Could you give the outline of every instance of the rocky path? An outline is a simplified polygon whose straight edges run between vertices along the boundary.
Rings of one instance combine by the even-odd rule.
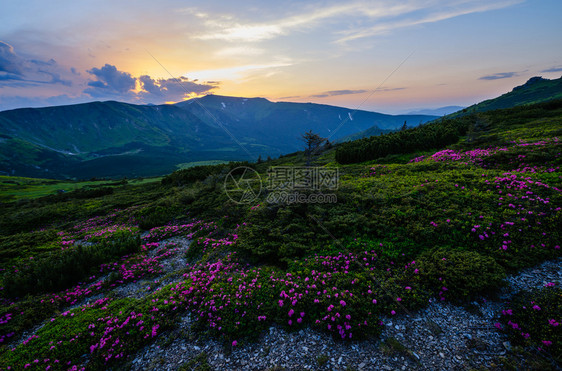
[[[562,281],[561,259],[547,262],[507,278],[508,284],[500,293],[500,301],[485,301],[474,303],[469,309],[442,302],[433,302],[424,309],[409,315],[405,314],[383,319],[385,328],[380,339],[352,342],[335,341],[327,334],[308,329],[290,333],[274,326],[255,343],[243,344],[231,349],[212,339],[199,338],[190,331],[191,316],[184,317],[178,329],[172,333],[161,334],[157,342],[139,351],[131,364],[132,370],[176,370],[184,365],[186,369],[193,369],[198,365],[206,363],[214,370],[254,370],[277,369],[300,370],[304,369],[357,370],[415,370],[419,369],[440,370],[466,370],[492,367],[496,358],[507,353],[510,346],[506,339],[493,325],[502,307],[502,302],[520,290],[544,286],[548,282]]]

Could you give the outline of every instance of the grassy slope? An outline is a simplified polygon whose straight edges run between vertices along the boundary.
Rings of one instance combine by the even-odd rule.
[[[560,78],[551,80],[539,78],[532,78],[526,84],[516,87],[510,92],[504,94],[496,98],[487,100],[466,108],[460,111],[445,117],[457,117],[461,115],[473,113],[482,112],[499,109],[503,109],[523,105],[529,105],[562,98],[562,77]]]
[[[268,205],[263,195],[251,205],[236,205],[229,200],[223,189],[225,171],[180,187],[147,184],[116,187],[113,194],[99,197],[60,200],[45,198],[2,205],[0,216],[0,260],[6,269],[13,264],[20,266],[33,257],[39,263],[59,254],[64,236],[76,233],[73,227],[79,221],[99,215],[116,214],[111,222],[122,226],[150,228],[187,215],[218,223],[214,232],[202,234],[201,244],[192,245],[189,257],[194,265],[187,285],[196,289],[191,294],[179,294],[173,298],[196,313],[212,313],[206,305],[214,296],[210,288],[237,303],[239,287],[248,286],[247,298],[240,304],[248,314],[242,321],[234,308],[228,306],[213,315],[220,316],[223,330],[219,331],[203,318],[199,322],[200,328],[228,341],[251,335],[275,322],[292,329],[308,325],[340,335],[323,320],[330,305],[337,311],[370,324],[363,327],[349,321],[354,338],[379,333],[377,317],[424,306],[430,296],[461,302],[495,290],[505,271],[514,271],[560,255],[561,206],[560,143],[555,138],[561,135],[562,109],[540,106],[533,109],[517,109],[484,113],[487,129],[450,147],[455,152],[442,152],[431,159],[433,152],[400,154],[363,164],[341,166],[334,161],[334,150],[325,152],[315,160],[317,166],[338,166],[341,175],[336,204]],[[38,334],[48,339],[87,332],[84,327],[99,317],[111,314],[124,322],[119,313],[133,310],[149,314],[156,298],[162,299],[156,305],[166,316],[166,323],[153,318],[149,325],[170,326],[178,314],[162,302],[170,293],[168,288],[143,300],[114,300],[105,310],[95,307],[82,312],[78,308],[75,318],[57,316],[57,321],[47,324]],[[63,305],[46,308],[38,304],[38,295],[19,302],[26,309],[10,323],[12,331],[20,331],[48,317]],[[49,345],[41,338],[4,355],[0,366],[28,361]],[[96,333],[92,338],[85,337],[52,354],[65,360],[76,361],[100,335]],[[269,166],[305,165],[302,152],[255,166],[264,180]],[[310,284],[305,277],[330,293],[333,286],[343,295],[337,300],[325,295],[309,295],[301,289]],[[130,333],[126,351],[130,353],[145,344],[144,333]],[[278,304],[283,287],[296,289],[295,299],[284,300],[283,307]],[[306,314],[302,324],[288,314],[289,307]],[[101,351],[92,354],[92,361],[102,365],[107,354]],[[205,272],[212,271],[217,280],[205,285]],[[207,237],[220,241],[205,249]],[[551,355],[560,358],[558,341]],[[286,281],[284,286],[275,285],[272,279]],[[222,261],[218,267],[204,264]],[[343,317],[335,323],[346,326]],[[556,334],[544,334],[556,341]],[[0,315],[14,309],[8,306]],[[229,258],[225,257],[229,252],[237,252]]]
[[[18,201],[24,199],[33,199],[45,196],[57,194],[60,191],[69,192],[79,190],[99,187],[118,186],[123,185],[122,181],[99,180],[87,181],[67,181],[48,179],[33,178],[6,176],[0,176],[0,202]],[[150,178],[143,178],[133,179],[126,181],[128,184],[135,185],[160,181],[162,177],[154,177]]]

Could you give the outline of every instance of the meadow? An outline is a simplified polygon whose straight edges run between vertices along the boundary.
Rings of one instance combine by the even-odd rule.
[[[29,190],[14,194],[10,178],[2,177],[3,195],[13,194],[0,205],[0,266],[1,270],[0,347],[0,369],[102,369],[127,366],[135,352],[168,333],[188,311],[195,317],[197,332],[222,340],[228,349],[252,340],[274,323],[291,331],[311,327],[330,333],[342,342],[380,335],[384,319],[425,307],[431,300],[448,301],[461,305],[494,297],[507,275],[561,256],[562,206],[561,154],[562,100],[525,107],[481,113],[430,124],[403,132],[352,142],[324,150],[314,160],[314,166],[340,169],[336,204],[306,203],[268,204],[266,191],[250,204],[235,204],[224,191],[224,179],[230,170],[241,165],[253,168],[265,179],[271,166],[304,166],[307,157],[302,152],[261,163],[210,164],[183,169],[155,181],[76,185],[77,191],[52,194],[62,184],[18,179]],[[562,362],[562,334],[560,324],[560,282],[553,282],[541,290],[522,293],[497,320],[498,331],[503,331],[539,368],[548,369]],[[115,295],[116,289],[142,280],[161,282],[146,285],[141,295],[131,297]],[[187,262],[170,277],[162,277],[170,258]],[[419,131],[428,136],[437,133],[433,144],[412,140]],[[441,137],[440,129],[456,128],[462,123],[462,129]],[[192,241],[186,251],[179,249],[177,239]]]

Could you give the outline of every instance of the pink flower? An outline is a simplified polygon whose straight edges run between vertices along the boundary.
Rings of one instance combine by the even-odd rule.
[[[290,309],[288,313],[289,318],[290,317],[294,314],[294,310],[292,309]]]
[[[280,307],[282,307],[284,303],[283,300],[279,300],[278,302]]]
[[[340,305],[345,306],[346,306],[346,302],[343,300],[341,300],[340,303]]]
[[[392,315],[395,315],[396,313],[393,309],[391,312]]]
[[[236,344],[238,344],[236,340],[235,339],[232,343],[233,348],[234,347],[238,345]]]
[[[552,342],[547,340],[543,340],[542,343],[546,346],[551,346],[552,344]]]

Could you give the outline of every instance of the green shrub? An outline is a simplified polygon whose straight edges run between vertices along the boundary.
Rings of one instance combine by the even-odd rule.
[[[27,295],[61,290],[70,286],[85,278],[101,264],[115,259],[124,255],[139,251],[140,245],[140,237],[122,233],[116,238],[91,246],[80,245],[61,252],[54,252],[43,258],[31,261],[27,266],[12,274],[5,274],[3,280],[4,292],[7,297],[21,297]]]
[[[422,282],[429,290],[444,298],[457,302],[467,301],[479,295],[491,293],[503,285],[503,280],[505,276],[505,270],[493,258],[480,255],[479,253],[470,251],[439,249],[435,249],[423,254],[417,261]]]

